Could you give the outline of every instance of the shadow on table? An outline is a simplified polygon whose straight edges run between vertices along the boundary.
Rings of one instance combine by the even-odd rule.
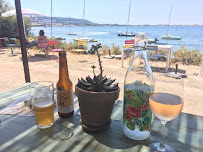
[[[37,150],[44,150],[47,148],[52,147],[53,151],[57,149],[63,148],[63,151],[73,151],[80,147],[80,151],[86,151],[93,150],[98,151],[104,148],[109,151],[112,151],[116,149],[120,149],[132,151],[146,151],[149,144],[153,142],[159,142],[161,138],[160,131],[160,124],[159,120],[154,120],[153,127],[153,131],[151,132],[151,136],[147,139],[142,141],[138,141],[132,140],[128,138],[123,134],[122,125],[122,121],[118,120],[112,120],[112,123],[109,128],[103,131],[99,132],[88,132],[83,130],[79,123],[80,117],[79,111],[75,116],[70,118],[64,119],[60,119],[56,120],[54,126],[48,129],[42,130],[36,129],[34,117],[20,117],[12,116],[13,119],[4,119],[0,128],[0,133],[1,137],[0,144],[4,150],[13,150],[21,145],[21,147],[27,148],[28,151]],[[174,148],[178,152],[191,152],[190,147],[193,150],[198,151],[202,150],[201,141],[200,139],[196,139],[191,140],[191,131],[188,129],[185,135],[185,128],[181,128],[181,125],[176,125],[176,123],[172,121],[173,122],[167,124],[167,130],[166,143]],[[185,139],[186,143],[187,144],[183,144],[178,138]],[[195,127],[195,124],[190,124],[188,120],[188,125]],[[182,138],[180,134],[183,129],[184,135],[183,133]],[[182,121],[179,118],[173,121]],[[191,119],[196,118],[191,115]],[[197,145],[194,145],[194,140]],[[15,128],[13,125],[10,124],[15,124]],[[199,149],[195,148],[199,146]],[[187,145],[192,145],[194,146],[189,146]]]
[[[150,136],[148,139],[140,141],[133,140],[126,137],[123,132],[122,126],[122,122],[120,121],[112,121],[112,123],[110,127],[104,131],[95,133],[93,132],[85,132],[91,135],[100,143],[108,147],[115,149],[128,149],[135,148],[135,147],[139,149],[140,147],[140,150],[145,147],[145,148],[150,144],[156,142],[158,142],[159,143],[161,139],[161,134],[158,132],[152,131]],[[190,148],[186,145],[184,145],[184,144],[173,137],[171,138],[170,136],[166,136],[166,138],[165,138],[167,142],[166,142],[167,144],[172,146],[178,152],[178,151],[191,152]]]
[[[160,121],[156,118],[154,119],[153,124],[153,132],[152,130],[151,135],[148,139],[141,141],[136,141],[128,138],[124,135],[123,130],[122,113],[121,109],[123,106],[123,102],[119,100],[115,103],[114,109],[112,115],[112,123],[109,128],[101,132],[89,132],[87,131],[85,132],[91,135],[100,143],[108,147],[116,149],[128,149],[139,145],[143,145],[146,146],[154,142],[158,142],[159,143],[161,139],[161,125]],[[183,117],[188,120],[188,124],[186,126],[190,127],[189,124],[190,120],[187,119],[188,114],[181,114],[177,119],[167,123],[166,127],[167,127],[166,143],[167,144],[172,146],[178,151],[191,152],[190,148],[192,148],[188,145],[191,145],[192,141],[191,140],[191,135],[193,135],[186,130],[183,130],[186,128],[181,128],[181,123],[182,123],[180,119]],[[193,125],[194,130],[198,128],[194,124],[196,123],[191,122]],[[184,144],[179,141],[183,141],[187,144]],[[197,116],[191,115],[192,116],[196,117]]]
[[[80,125],[79,121],[81,117],[79,111],[71,118],[61,119],[56,120],[53,127],[48,129],[42,130],[36,129],[34,117],[0,115],[0,119],[3,120],[0,129],[0,147],[5,151],[19,150],[23,148],[29,151],[35,150],[38,151],[46,150],[55,151],[59,150],[64,151],[88,151],[92,150],[99,151],[113,151],[117,149],[132,151],[139,151],[146,150],[148,145],[154,142],[160,142],[161,138],[161,125],[160,120],[155,118],[153,122],[151,136],[147,139],[142,141],[138,141],[132,140],[128,138],[123,134],[122,123],[122,103],[124,102],[118,100],[115,105],[112,115],[112,123],[109,128],[103,131],[99,132],[90,132],[84,131]],[[167,123],[166,128],[166,144],[170,145],[178,152],[203,151],[202,135],[203,131],[202,127],[203,117],[182,113],[181,113],[179,117],[172,121]]]

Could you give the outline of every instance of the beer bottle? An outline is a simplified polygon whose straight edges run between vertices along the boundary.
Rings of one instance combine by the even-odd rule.
[[[59,54],[59,80],[57,84],[57,99],[58,111],[59,117],[64,118],[72,116],[74,114],[73,99],[73,88],[72,83],[69,77],[67,62],[66,55],[66,51],[60,51]]]

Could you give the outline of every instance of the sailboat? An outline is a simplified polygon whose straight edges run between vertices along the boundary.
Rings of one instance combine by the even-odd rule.
[[[130,14],[131,0],[130,0],[129,5],[128,17],[127,26],[127,32],[124,32],[118,31],[118,36],[124,36],[129,37],[133,37],[136,35],[131,32],[132,33],[128,33],[129,19]]]
[[[93,42],[97,42],[97,40],[90,38],[86,37],[84,34],[84,22],[85,8],[85,0],[84,0],[84,4],[83,15],[83,32],[82,37],[78,38],[73,38],[74,41],[82,41]]]
[[[172,6],[171,6],[169,18],[167,31],[167,35],[162,36],[162,39],[171,40],[181,40],[181,37],[177,36],[173,36],[169,34],[168,34],[170,23],[171,16],[172,10]]]

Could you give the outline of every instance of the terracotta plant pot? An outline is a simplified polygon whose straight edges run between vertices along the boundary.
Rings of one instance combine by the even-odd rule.
[[[77,97],[78,97],[80,109],[81,117],[81,124],[83,128],[84,129],[90,131],[97,131],[102,130],[108,127],[111,123],[111,119],[110,119],[114,104],[117,99],[118,99],[120,90],[119,88],[117,91],[111,92],[93,92],[84,90],[77,87],[77,84],[75,87],[75,92]]]

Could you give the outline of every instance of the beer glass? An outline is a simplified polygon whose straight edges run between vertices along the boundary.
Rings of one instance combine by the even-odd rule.
[[[36,124],[39,129],[43,129],[51,127],[54,123],[54,110],[55,106],[54,101],[54,86],[53,82],[49,81],[39,81],[30,84],[30,89],[32,105],[32,108],[34,112],[35,116]]]

